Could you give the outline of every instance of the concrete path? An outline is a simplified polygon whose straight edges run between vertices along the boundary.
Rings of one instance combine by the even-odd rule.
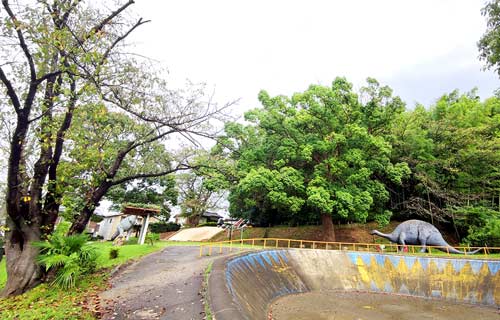
[[[223,231],[221,228],[215,227],[199,227],[195,228],[190,228],[181,230],[170,238],[168,240],[177,241],[199,241],[208,240],[217,234]]]
[[[199,257],[199,246],[172,246],[146,257],[126,268],[111,280],[112,288],[102,293],[101,298],[107,306],[108,312],[103,315],[102,319],[162,319],[177,320],[204,319],[205,315],[200,292],[203,280],[203,274],[209,262],[221,256],[217,253],[216,255]]]

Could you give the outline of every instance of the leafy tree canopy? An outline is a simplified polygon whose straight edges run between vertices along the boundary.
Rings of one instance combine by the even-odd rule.
[[[385,181],[400,183],[410,172],[405,162],[391,162],[392,147],[389,143],[393,119],[404,110],[404,105],[399,98],[394,98],[390,89],[379,85],[374,79],[369,79],[368,86],[363,90],[365,103],[352,90],[352,85],[342,78],[337,78],[330,87],[314,85],[304,92],[289,97],[283,96],[271,97],[263,90],[258,96],[264,108],[250,111],[244,116],[250,124],[246,126],[233,123],[226,125],[226,137],[221,142],[233,158],[237,159],[236,185],[231,190],[231,213],[236,216],[257,215],[261,221],[297,221],[318,221],[320,215],[330,215],[335,221],[355,221],[364,222],[370,219],[387,220],[391,213],[383,207],[389,198],[389,194],[385,187]]]

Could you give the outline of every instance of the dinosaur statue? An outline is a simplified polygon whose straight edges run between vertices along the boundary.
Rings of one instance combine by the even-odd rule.
[[[464,254],[464,252],[458,250],[449,245],[443,238],[441,234],[437,228],[431,224],[427,222],[419,220],[408,220],[398,225],[393,231],[392,233],[388,234],[383,233],[377,230],[372,230],[370,234],[379,236],[387,239],[393,243],[396,243],[400,245],[421,245],[422,247],[421,252],[426,252],[426,246],[436,246],[436,249],[446,252],[458,254]],[[481,248],[473,251],[465,252],[465,254],[474,254],[481,250]]]
[[[129,216],[120,221],[116,231],[111,238],[112,241],[116,239],[117,237],[121,236],[127,232],[127,234],[126,238],[128,239],[129,236],[133,229],[133,226],[138,225],[137,217],[135,216]]]

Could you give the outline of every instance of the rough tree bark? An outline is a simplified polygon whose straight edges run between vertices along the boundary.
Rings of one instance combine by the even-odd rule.
[[[330,214],[323,214],[322,213],[321,218],[323,229],[323,239],[324,241],[335,242],[336,240],[332,218]]]
[[[37,228],[24,227],[22,231],[18,229],[8,233],[5,247],[6,253],[6,265],[8,272],[8,280],[2,293],[3,296],[16,295],[21,294],[40,283],[42,275],[41,269],[34,262],[39,251],[31,245],[35,241],[39,241],[40,239]],[[12,221],[9,221],[8,226],[12,226]]]

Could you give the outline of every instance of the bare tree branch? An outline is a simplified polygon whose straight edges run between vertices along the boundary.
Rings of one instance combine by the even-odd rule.
[[[128,176],[115,181],[110,182],[113,186],[118,185],[132,180],[144,178],[158,177],[167,175],[176,172],[184,170],[189,170],[195,168],[195,166],[190,166],[186,164],[180,164],[175,167],[175,168],[167,170],[161,172],[151,173],[144,173]]]
[[[135,1],[133,0],[129,0],[129,1],[113,12],[107,17],[101,21],[98,25],[94,26],[88,34],[89,35],[99,32],[117,16],[122,12],[129,6],[135,3]]]
[[[3,5],[15,27],[18,39],[23,52],[28,62],[30,73],[32,83],[36,82],[36,71],[35,66],[32,55],[27,46],[22,30],[20,23],[12,11],[9,4],[9,0],[2,0]]]
[[[117,37],[113,42],[108,48],[103,55],[101,60],[99,64],[99,66],[103,64],[108,57],[110,53],[116,46],[116,45],[127,37],[138,27],[146,23],[150,22],[150,20],[143,21],[141,17],[130,29],[121,36]]]
[[[7,89],[7,94],[9,97],[13,105],[16,112],[17,113],[19,113],[21,106],[19,99],[12,84],[8,78],[7,77],[2,68],[0,66],[0,78],[2,82],[3,82]]]

